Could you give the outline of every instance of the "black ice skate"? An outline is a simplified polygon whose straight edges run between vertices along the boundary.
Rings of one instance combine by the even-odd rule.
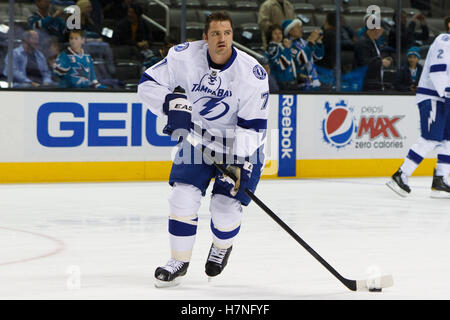
[[[227,249],[220,249],[212,244],[208,256],[207,261],[205,265],[205,270],[206,274],[210,277],[214,277],[218,275],[222,272],[226,265],[230,254],[232,250],[232,246]]]
[[[159,288],[164,287],[174,286],[180,284],[180,278],[186,274],[188,266],[189,266],[189,262],[184,262],[176,260],[171,258],[165,266],[159,267],[155,270],[155,286]]]
[[[450,198],[450,187],[449,185],[445,183],[444,178],[443,176],[437,176],[436,174],[436,170],[435,168],[433,175],[432,188],[431,186],[432,191],[431,196],[433,198]]]
[[[387,186],[399,195],[403,197],[407,197],[407,196],[411,191],[410,187],[406,184],[403,182],[401,169],[400,169],[395,173],[393,174],[392,179],[392,180],[386,183]]]

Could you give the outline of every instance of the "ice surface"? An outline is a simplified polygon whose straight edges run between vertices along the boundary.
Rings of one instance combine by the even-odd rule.
[[[200,207],[197,239],[188,273],[180,286],[167,289],[156,289],[153,284],[153,275],[156,267],[165,263],[169,257],[169,245],[167,227],[169,185],[165,182],[44,184],[0,184],[0,299],[238,299],[450,299],[450,199],[433,199],[429,198],[431,178],[413,178],[409,180],[413,191],[408,199],[400,198],[384,185],[388,178],[346,179],[313,179],[262,180],[255,194],[342,275],[351,279],[366,279],[378,273],[394,275],[394,286],[380,293],[352,292],[346,288],[268,216],[253,203],[244,209],[241,231],[235,241],[228,266],[220,277],[209,282],[204,272],[204,265],[211,241],[209,225],[209,192]]]

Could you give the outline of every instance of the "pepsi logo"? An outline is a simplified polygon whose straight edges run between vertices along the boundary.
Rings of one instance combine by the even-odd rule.
[[[333,107],[331,107],[329,102],[325,102],[325,110],[328,112],[322,122],[322,131],[325,142],[337,148],[341,148],[350,144],[357,129],[356,120],[351,109],[349,109],[344,101],[340,101]]]

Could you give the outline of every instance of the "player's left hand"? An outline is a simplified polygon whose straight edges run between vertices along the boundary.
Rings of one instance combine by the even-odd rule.
[[[253,168],[253,164],[249,162],[245,161],[244,164],[239,164],[227,165],[226,169],[235,176],[236,180],[234,180],[230,177],[221,173],[217,179],[217,183],[226,189],[233,197],[237,194],[239,190],[245,190]]]

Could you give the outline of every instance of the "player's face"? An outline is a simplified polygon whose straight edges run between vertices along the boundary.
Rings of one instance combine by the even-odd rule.
[[[280,29],[276,29],[272,31],[272,41],[277,42],[275,43],[279,43],[281,42],[283,37],[282,32]]]
[[[81,48],[84,42],[84,38],[79,35],[79,34],[74,33],[70,35],[69,41],[71,48],[75,51],[79,51]]]
[[[216,55],[231,55],[232,47],[233,36],[233,32],[230,21],[226,20],[227,21],[211,21],[207,35],[204,35],[204,40],[207,41],[210,54],[214,53]]]

